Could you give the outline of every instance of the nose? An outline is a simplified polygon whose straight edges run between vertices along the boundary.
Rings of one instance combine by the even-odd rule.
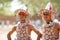
[[[45,18],[48,18],[48,16],[45,16]]]

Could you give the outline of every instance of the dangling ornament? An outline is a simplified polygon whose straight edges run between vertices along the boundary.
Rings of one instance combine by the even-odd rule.
[[[45,8],[46,9],[52,11],[53,11],[53,8],[51,2],[48,2]]]
[[[22,9],[18,9],[15,15],[18,16],[19,15],[20,17],[21,14],[25,14],[25,16],[28,16],[28,12],[27,11]]]

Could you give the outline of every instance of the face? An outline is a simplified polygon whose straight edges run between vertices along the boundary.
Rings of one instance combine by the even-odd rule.
[[[25,14],[21,14],[20,17],[20,22],[24,23],[26,18]]]
[[[46,12],[44,13],[43,14],[43,18],[46,22],[50,22],[51,20],[51,14]]]

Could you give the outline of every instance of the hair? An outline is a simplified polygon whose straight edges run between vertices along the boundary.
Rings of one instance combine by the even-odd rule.
[[[42,9],[39,11],[41,16],[45,13],[52,13],[48,10],[46,9]]]
[[[50,13],[51,15],[51,20],[54,20],[56,16],[54,15],[57,14],[53,11],[52,11],[45,9],[41,9],[39,12],[39,13],[43,20],[45,20],[43,18],[43,14],[46,13]]]

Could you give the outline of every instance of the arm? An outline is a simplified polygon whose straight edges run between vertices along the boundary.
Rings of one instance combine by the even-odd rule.
[[[32,30],[37,34],[38,34],[37,40],[41,40],[40,39],[42,35],[40,32],[31,25],[30,26],[31,30]]]
[[[60,24],[58,23],[56,23],[56,27],[58,27],[58,30],[60,34]]]
[[[60,25],[58,23],[57,27],[58,26],[59,35],[60,37]]]
[[[59,34],[60,32],[60,24],[58,25],[59,27]]]
[[[8,40],[11,40],[11,35],[16,29],[16,27],[14,27],[13,26],[12,31],[10,31],[7,35]]]
[[[56,23],[56,26],[58,27],[59,33],[60,31],[60,24],[58,23]]]

